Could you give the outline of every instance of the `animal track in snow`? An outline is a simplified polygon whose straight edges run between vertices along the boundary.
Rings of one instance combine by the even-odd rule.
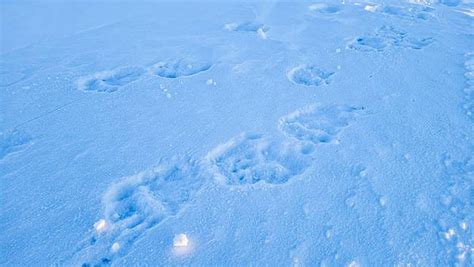
[[[324,84],[329,84],[329,79],[335,72],[327,72],[320,69],[315,66],[311,65],[301,65],[291,69],[287,74],[288,79],[294,83],[307,86],[318,86]]]
[[[474,200],[473,196],[474,192],[474,158],[469,158],[459,161],[453,159],[447,155],[443,155],[442,159],[443,169],[443,176],[445,177],[447,185],[447,190],[441,197],[440,201],[443,208],[437,223],[441,243],[443,244],[448,260],[447,264],[451,266],[466,266],[474,263],[474,234],[473,230],[474,214]]]
[[[149,229],[167,217],[175,215],[190,201],[197,192],[204,181],[197,164],[190,160],[167,163],[163,163],[156,167],[132,176],[123,178],[109,187],[103,197],[103,221],[99,221],[96,225],[96,231],[91,232],[88,236],[79,246],[72,258],[72,264],[79,264],[83,266],[96,266],[110,264],[115,258],[125,255],[130,246]]]
[[[379,9],[381,13],[402,18],[411,19],[416,19],[427,20],[432,17],[433,17],[432,11],[433,13],[434,9],[433,8],[421,5],[414,5],[406,7],[391,5],[386,5],[384,6],[377,9]]]
[[[315,3],[308,6],[308,8],[312,11],[316,11],[323,14],[333,14],[338,13],[342,9],[341,5],[324,3]]]
[[[465,68],[465,77],[467,80],[466,86],[464,89],[464,100],[463,107],[467,116],[473,121],[474,121],[474,53],[471,52],[466,54],[466,60],[464,64]]]
[[[242,133],[242,134],[219,146],[212,150],[207,156],[205,160],[211,173],[218,182],[230,185],[237,185],[254,184],[262,181],[268,184],[281,184],[287,182],[290,178],[303,172],[307,166],[308,162],[307,154],[311,151],[311,149],[288,143],[279,144],[260,134]]]
[[[338,143],[337,136],[342,129],[346,127],[360,114],[363,109],[362,107],[355,107],[343,105],[330,105],[326,106],[318,105],[313,105],[298,110],[288,115],[281,117],[279,123],[279,129],[287,136],[303,142],[309,142],[313,144],[328,143]]]
[[[208,70],[212,67],[212,63],[207,60],[194,57],[187,57],[174,60],[164,61],[159,62],[150,67],[149,71],[153,74],[165,78],[170,78],[172,79],[181,77],[194,75]]]
[[[410,37],[403,39],[399,46],[407,48],[416,49],[421,49],[433,43],[434,41],[435,40],[431,37],[419,38],[413,38]]]
[[[4,159],[6,157],[10,154],[20,151],[26,148],[26,147],[31,141],[30,137],[24,133],[20,131],[16,130],[9,130],[11,131],[7,131],[0,133],[0,160]]]
[[[311,163],[316,143],[330,141],[344,126],[345,128],[360,109],[346,106],[325,106],[315,105],[295,112],[281,118],[280,128],[288,137],[279,142],[259,134],[244,133],[213,149],[201,161],[187,160],[174,160],[161,163],[156,167],[132,176],[123,178],[109,186],[103,197],[103,218],[94,225],[95,229],[80,243],[71,257],[65,260],[73,265],[91,266],[110,265],[117,258],[127,254],[129,248],[152,227],[158,224],[166,218],[175,215],[192,200],[210,176],[220,183],[233,186],[248,185],[259,183],[272,184],[282,184],[305,171]]]
[[[229,31],[240,32],[257,32],[260,30],[266,32],[270,29],[268,27],[261,23],[255,22],[247,22],[239,23],[233,22],[235,23],[229,23],[224,26],[224,30],[225,29]]]
[[[260,134],[244,133],[217,147],[207,154],[205,161],[211,173],[218,182],[230,185],[237,185],[254,184],[260,182],[264,182],[268,184],[283,184],[293,177],[304,172],[311,162],[315,146],[320,143],[337,143],[335,139],[340,131],[349,125],[356,116],[361,113],[362,108],[339,105],[324,106],[320,105],[314,105],[296,111],[279,119],[279,129],[289,138],[281,142],[277,142]]]
[[[117,91],[121,87],[133,82],[139,79],[145,72],[144,68],[138,67],[123,67],[112,70],[99,72],[80,78],[77,82],[78,89],[82,91],[100,92],[104,92],[109,93]]]
[[[347,47],[351,49],[362,51],[381,51],[385,50],[388,46],[400,47],[414,49],[421,49],[429,45],[434,42],[434,39],[430,37],[418,38],[409,37],[406,32],[401,31],[394,28],[390,26],[382,26],[376,30],[373,34],[369,34],[357,37],[349,43]]]
[[[255,22],[247,22],[239,23],[233,22],[235,23],[229,23],[224,26],[224,29],[229,31],[238,32],[250,32],[257,33],[258,36],[262,39],[268,39],[266,34],[270,28],[265,25],[261,23]]]

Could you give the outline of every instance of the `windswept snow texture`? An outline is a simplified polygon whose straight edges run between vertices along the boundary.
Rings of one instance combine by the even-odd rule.
[[[466,59],[464,66],[465,66],[465,76],[467,80],[466,85],[464,89],[464,102],[463,107],[465,110],[466,114],[470,117],[473,122],[474,120],[474,52],[469,52],[465,55]]]
[[[17,130],[10,130],[0,133],[0,160],[6,157],[10,154],[23,150],[29,144],[31,139],[27,134]]]
[[[474,4],[473,0],[295,1],[168,1],[0,0],[0,266],[405,266],[474,266]]]

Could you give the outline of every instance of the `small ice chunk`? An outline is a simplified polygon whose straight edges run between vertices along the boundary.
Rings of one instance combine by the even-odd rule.
[[[95,223],[94,222],[94,227],[97,233],[104,232],[102,231],[106,230],[107,226],[108,225],[106,220],[104,219],[102,219],[100,220]]]
[[[113,243],[111,249],[113,253],[114,251],[114,253],[118,251],[120,248],[120,244],[118,242],[114,242],[116,243]]]
[[[452,229],[447,229],[449,230],[445,233],[444,234],[446,240],[450,240],[455,234],[455,230],[451,228]]]
[[[379,204],[384,207],[386,206],[388,201],[388,197],[387,196],[383,196],[379,198]]]
[[[376,12],[378,8],[378,6],[376,5],[367,5],[364,7],[364,11],[365,10],[369,12]]]
[[[298,267],[296,266],[301,266],[301,265],[300,261],[298,257],[293,257],[293,265],[291,266]]]
[[[173,246],[176,247],[187,247],[189,242],[187,235],[182,233],[183,234],[176,235],[173,240]]]
[[[211,78],[212,79],[208,79],[206,82],[207,85],[215,85],[213,86],[217,85],[216,81],[215,81]]]
[[[259,28],[257,31],[257,34],[261,39],[266,40],[267,38],[267,37],[266,33],[263,28]]]
[[[229,23],[224,25],[224,29],[228,30],[229,31],[234,31],[238,26],[238,24],[236,23]]]

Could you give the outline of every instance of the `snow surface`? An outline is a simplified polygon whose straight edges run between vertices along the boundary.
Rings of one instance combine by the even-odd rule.
[[[0,266],[95,266],[166,265],[231,266],[254,265],[277,266],[474,266],[474,1],[466,0],[355,1],[193,1],[23,1],[3,0],[0,4],[1,31],[0,110]]]

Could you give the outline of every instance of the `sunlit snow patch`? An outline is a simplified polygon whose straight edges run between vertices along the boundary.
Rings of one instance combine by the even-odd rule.
[[[456,10],[459,12],[471,17],[474,17],[474,9],[463,9],[459,10]]]

